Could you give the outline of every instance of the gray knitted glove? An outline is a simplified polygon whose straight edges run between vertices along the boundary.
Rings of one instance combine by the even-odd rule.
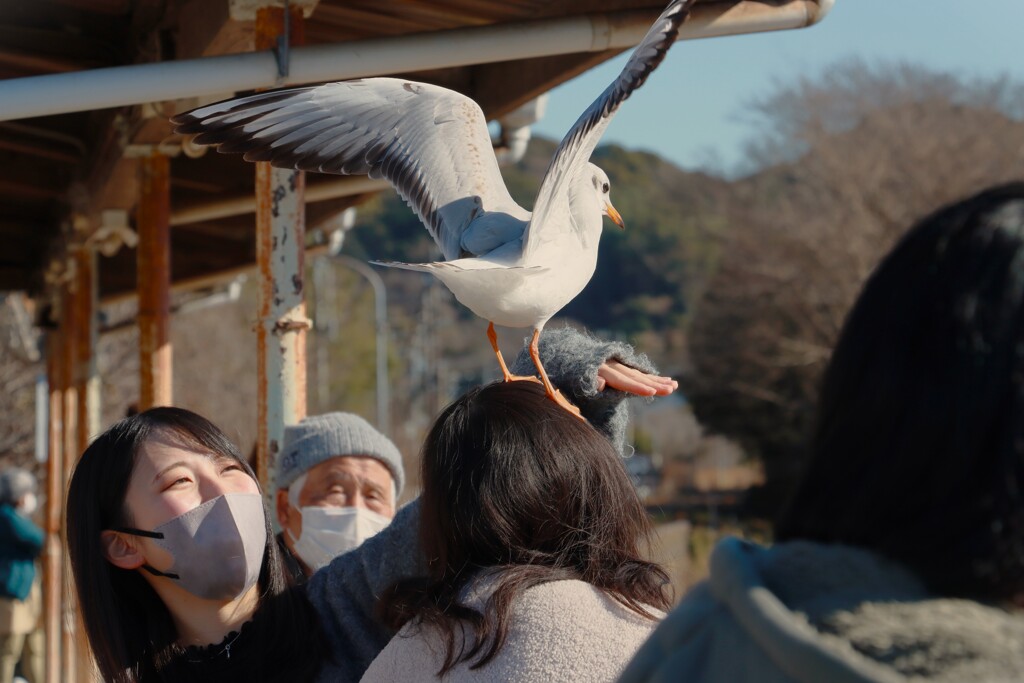
[[[637,354],[629,344],[618,342],[608,342],[570,328],[544,329],[539,342],[539,351],[542,362],[553,384],[580,409],[583,416],[596,428],[607,436],[620,453],[625,453],[628,418],[628,393],[609,388],[602,391],[597,390],[597,371],[601,364],[612,359],[646,373],[657,373],[656,368],[644,354]],[[537,372],[528,351],[529,339],[509,369],[513,374],[537,376]]]

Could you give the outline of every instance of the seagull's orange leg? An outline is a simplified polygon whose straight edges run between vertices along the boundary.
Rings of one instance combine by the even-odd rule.
[[[487,334],[500,366],[503,376],[505,382],[514,381],[530,381],[539,382],[538,378],[531,376],[520,376],[512,375],[508,369],[498,345],[497,340],[497,336],[494,327],[493,322],[489,322]]]
[[[585,421],[581,414],[580,410],[567,399],[563,397],[559,391],[555,389],[542,365],[539,355],[539,350],[538,345],[540,330],[535,328],[529,348],[531,357],[541,377],[542,382],[549,398],[575,416]]]

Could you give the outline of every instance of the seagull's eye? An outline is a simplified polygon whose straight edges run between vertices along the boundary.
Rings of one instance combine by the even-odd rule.
[[[605,182],[602,186],[602,192],[607,194],[609,192],[610,188],[609,183]]]

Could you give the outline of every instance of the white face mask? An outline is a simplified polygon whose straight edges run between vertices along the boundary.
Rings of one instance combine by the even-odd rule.
[[[307,506],[300,509],[302,516],[302,530],[298,539],[288,529],[288,534],[292,539],[295,551],[309,568],[316,571],[330,563],[337,556],[355,548],[390,524],[391,519],[367,509],[355,507],[331,508]]]

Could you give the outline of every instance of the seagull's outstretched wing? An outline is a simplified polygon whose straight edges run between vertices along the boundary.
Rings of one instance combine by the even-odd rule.
[[[524,238],[523,252],[525,256],[544,241],[543,227],[551,215],[568,211],[567,185],[587,162],[611,119],[624,100],[645,82],[650,73],[658,66],[677,37],[679,28],[696,0],[673,0],[662,13],[636,48],[618,77],[585,111],[562,140],[547,169],[535,202],[531,219]]]
[[[267,161],[278,167],[337,174],[364,174],[388,180],[421,218],[448,261],[460,257],[462,233],[473,218],[485,212],[505,212],[524,222],[530,215],[512,200],[500,175],[483,112],[473,100],[443,87],[388,78],[373,78],[310,87],[268,92],[209,105],[173,117],[178,133],[196,133],[198,144],[216,145],[221,153],[243,153],[248,161]]]

